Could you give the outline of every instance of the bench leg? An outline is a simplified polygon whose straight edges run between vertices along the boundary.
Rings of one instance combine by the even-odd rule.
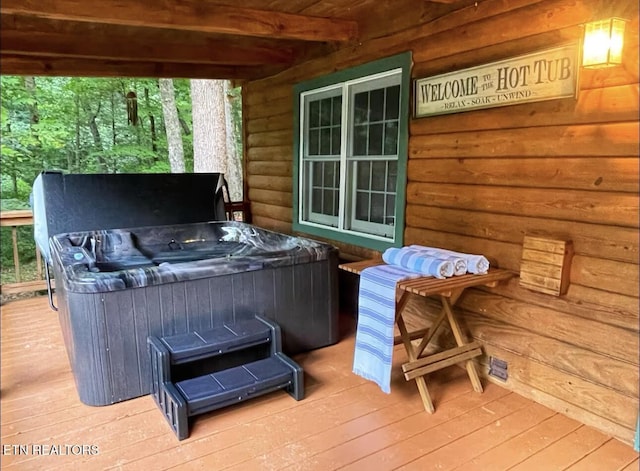
[[[453,312],[452,306],[457,300],[462,292],[462,290],[453,293],[449,296],[440,296],[442,307],[440,314],[429,330],[425,334],[419,346],[414,348],[411,342],[413,334],[408,332],[403,318],[402,313],[407,301],[407,296],[406,292],[399,296],[396,303],[396,323],[410,363],[418,360],[433,337],[436,331],[445,319],[448,321],[457,344],[459,348],[468,344],[466,341]],[[434,405],[429,393],[424,375],[413,378],[416,382],[425,410],[431,414],[435,411]],[[476,392],[483,392],[483,388],[474,362],[470,359],[465,361],[466,370],[473,387]],[[478,356],[478,352],[473,356]]]
[[[400,332],[403,343],[409,359],[409,361],[414,361],[418,358],[411,342],[411,337],[406,328],[402,315],[399,311],[396,318],[396,323]],[[430,413],[434,413],[435,409],[427,387],[426,382],[423,376],[420,376],[414,379],[418,388],[425,410]]]
[[[423,375],[419,377],[415,378],[415,381],[419,391],[424,407],[426,412],[430,413],[434,413],[435,409],[431,398]]]
[[[462,332],[453,313],[451,304],[448,298],[441,296],[442,305],[451,327],[454,336],[458,346],[462,346],[466,344],[463,333]],[[475,364],[472,360],[467,360],[465,365],[469,377],[473,387],[476,392],[483,392],[483,388],[476,369]]]

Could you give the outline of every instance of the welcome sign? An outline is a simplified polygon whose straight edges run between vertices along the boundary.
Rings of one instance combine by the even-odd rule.
[[[415,117],[452,113],[561,98],[576,97],[579,65],[579,47],[575,45],[567,45],[484,65],[422,79],[415,80]]]

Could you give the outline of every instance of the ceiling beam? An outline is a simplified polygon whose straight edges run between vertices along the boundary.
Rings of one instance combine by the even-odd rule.
[[[30,15],[44,18],[143,27],[162,28],[217,33],[322,42],[331,41],[343,42],[356,39],[358,34],[357,22],[334,18],[325,18],[278,12],[226,6],[213,5],[201,0],[184,0],[173,2],[165,2],[154,0],[141,0],[125,2],[118,0],[103,0],[92,2],[84,0],[1,0],[0,5],[0,14],[11,14]]]
[[[281,71],[286,66],[274,67],[213,65],[198,63],[141,62],[96,60],[86,59],[71,59],[51,57],[19,56],[2,54],[0,58],[0,69],[3,75],[23,75],[77,77],[137,77],[182,78],[227,79],[251,80],[264,77]]]
[[[236,42],[219,39],[205,39],[197,44],[172,40],[159,41],[148,38],[136,38],[117,36],[52,33],[42,33],[14,30],[4,27],[0,28],[0,54],[80,58],[131,61],[161,62],[166,61],[188,63],[260,65],[273,64],[290,64],[293,60],[293,51],[286,47],[268,47],[261,45],[240,45]],[[69,44],[74,44],[73,48],[69,49]]]

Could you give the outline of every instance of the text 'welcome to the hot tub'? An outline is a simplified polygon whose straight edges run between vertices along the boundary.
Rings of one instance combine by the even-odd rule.
[[[450,113],[554,99],[576,97],[578,68],[578,45],[567,45],[480,66],[461,70],[415,81],[415,117],[422,117]]]

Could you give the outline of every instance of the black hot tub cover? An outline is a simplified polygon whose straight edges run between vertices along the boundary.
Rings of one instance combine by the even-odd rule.
[[[49,241],[55,234],[83,231],[204,222],[225,219],[223,188],[224,179],[221,173],[173,174],[69,174],[46,171],[39,174],[33,184],[32,203],[34,223],[34,238],[39,249],[49,264],[51,260]]]

